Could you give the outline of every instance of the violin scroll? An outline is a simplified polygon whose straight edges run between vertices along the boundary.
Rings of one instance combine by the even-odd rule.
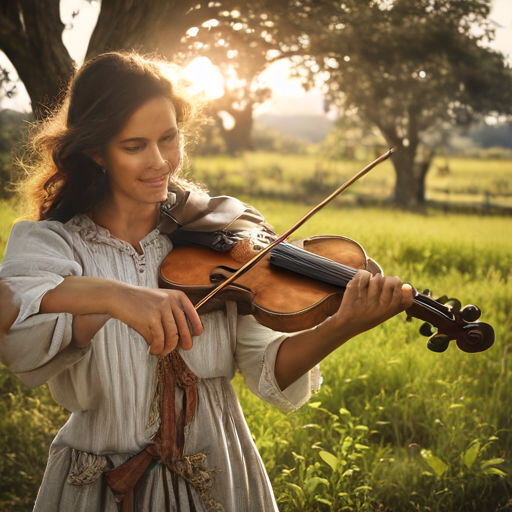
[[[476,321],[481,317],[480,308],[471,304],[461,308],[461,304],[458,299],[443,297],[435,300],[430,297],[430,290],[425,290],[424,294],[418,294],[415,299],[415,304],[407,310],[407,314],[427,321],[420,328],[420,334],[429,338],[426,346],[433,352],[444,352],[448,347],[450,341],[455,340],[460,350],[469,353],[474,353],[487,350],[493,345],[495,336],[493,328],[488,324]],[[437,333],[433,330],[437,327]],[[421,309],[417,307],[421,304]]]

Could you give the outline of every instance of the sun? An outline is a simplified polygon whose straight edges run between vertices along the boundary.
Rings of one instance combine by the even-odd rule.
[[[224,79],[218,68],[212,64],[210,60],[206,57],[198,57],[188,64],[183,72],[183,77],[191,83],[188,89],[191,95],[204,95],[205,99],[212,100],[224,96]]]

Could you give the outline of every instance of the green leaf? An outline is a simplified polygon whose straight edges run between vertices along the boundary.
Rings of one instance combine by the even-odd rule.
[[[493,467],[485,469],[483,474],[494,475],[492,474],[500,476],[502,478],[506,477],[508,475],[500,469]]]
[[[437,457],[433,455],[430,450],[422,449],[420,453],[423,458],[428,465],[433,469],[438,478],[441,478],[448,468],[447,464]]]
[[[292,451],[292,453],[293,457],[297,460],[303,460],[304,462],[305,458],[305,457]]]
[[[356,443],[354,446],[356,446],[354,447],[360,450],[368,450],[371,448],[369,447],[368,446]]]
[[[355,489],[354,490],[355,493],[362,491],[369,491],[373,490],[371,486],[365,486],[367,485],[358,487]]]
[[[293,489],[295,491],[299,498],[305,499],[305,495],[303,489],[299,486],[295,484],[288,482],[286,482],[286,486],[287,485]]]
[[[330,482],[326,479],[318,477],[313,477],[306,481],[304,487],[307,493],[309,494],[313,494],[318,485],[324,485],[328,487]]]
[[[322,459],[334,470],[335,472],[338,465],[338,459],[332,454],[326,451],[320,451],[319,454]]]
[[[476,459],[480,449],[481,445],[479,441],[478,441],[469,446],[464,455],[464,462],[467,468],[470,469],[473,465]]]
[[[316,501],[326,504],[332,507],[332,502],[326,499],[322,498],[316,497]]]
[[[481,464],[482,469],[484,469],[490,466],[492,466],[500,464],[504,462],[505,460],[502,458],[494,458],[484,461],[482,461]]]
[[[312,402],[307,405],[311,408],[318,408],[321,404],[321,402]]]

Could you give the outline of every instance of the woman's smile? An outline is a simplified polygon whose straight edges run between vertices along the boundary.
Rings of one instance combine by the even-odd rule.
[[[156,188],[162,187],[165,183],[166,187],[168,182],[169,177],[169,173],[166,173],[162,175],[154,178],[142,179],[139,180],[140,182],[149,187]]]

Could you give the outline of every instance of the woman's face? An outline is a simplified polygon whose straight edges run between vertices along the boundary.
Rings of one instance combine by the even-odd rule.
[[[178,128],[174,109],[170,101],[164,97],[157,97],[146,102],[134,112],[118,135],[108,145],[104,154],[100,157],[95,159],[106,170],[114,200],[124,202],[151,204],[162,202],[167,198],[167,188],[169,180],[173,172],[179,165],[181,157]]]

